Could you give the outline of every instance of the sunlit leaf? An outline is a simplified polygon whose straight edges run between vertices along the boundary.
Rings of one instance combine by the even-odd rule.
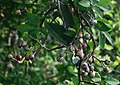
[[[106,81],[108,84],[113,85],[118,85],[120,83],[119,80],[118,80],[114,78],[110,77],[111,78],[107,78]]]
[[[89,0],[80,0],[79,5],[83,6],[84,7],[90,7],[90,3]]]
[[[113,0],[100,0],[98,4],[97,2],[97,5],[104,6],[110,4],[110,2]]]

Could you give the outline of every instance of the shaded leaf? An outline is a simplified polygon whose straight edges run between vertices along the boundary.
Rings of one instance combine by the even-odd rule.
[[[61,14],[64,25],[64,28],[67,29],[69,27],[74,27],[74,22],[72,14],[67,4],[63,3],[62,2],[58,0],[58,6],[60,11],[60,15]]]
[[[99,21],[98,22],[95,26],[95,28],[99,30],[100,31],[109,31],[111,29],[109,25],[103,22]]]
[[[69,45],[69,44],[73,39],[75,37],[71,37],[64,34],[66,31],[62,25],[50,23],[46,23],[46,25],[45,25],[48,30],[53,37],[58,41],[65,45]]]
[[[112,39],[109,33],[107,32],[103,32],[103,33],[107,39],[110,43],[112,46],[113,44]]]
[[[71,30],[67,30],[67,32],[66,30],[64,34],[71,37],[75,36],[77,34],[75,32]]]
[[[102,32],[100,32],[99,39],[99,45],[101,49],[104,49],[105,44],[106,40],[106,38]]]
[[[48,33],[47,30],[43,27],[38,29],[40,30],[39,31],[45,35],[49,34]]]
[[[39,24],[40,20],[39,22],[39,17],[35,15],[37,14],[34,14],[28,13],[26,19],[27,17],[28,23],[29,24],[37,28]]]
[[[23,24],[19,26],[18,25],[18,29],[21,33],[33,31],[34,29],[35,28],[27,24]]]

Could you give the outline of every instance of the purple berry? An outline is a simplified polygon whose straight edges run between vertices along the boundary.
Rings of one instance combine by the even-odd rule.
[[[22,57],[19,53],[16,57],[16,59],[20,61],[21,59],[22,61]]]
[[[24,47],[28,44],[25,42],[21,42],[21,46]]]
[[[30,60],[34,60],[33,59],[35,56],[36,55],[32,54],[29,56]]]
[[[86,48],[87,46],[87,44],[85,43],[83,43],[83,47]]]
[[[93,19],[89,21],[91,22],[90,23],[93,25],[97,24],[97,20]]]
[[[25,60],[29,60],[30,59],[28,55],[25,55]]]
[[[104,72],[110,72],[110,69],[107,67],[105,67],[103,68]]]

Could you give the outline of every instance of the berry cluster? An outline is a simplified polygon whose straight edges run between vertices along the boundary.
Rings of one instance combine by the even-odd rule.
[[[19,42],[19,45],[18,46],[20,50],[23,49],[24,49],[24,51],[26,52],[22,53],[24,57],[23,58],[21,54],[17,54],[16,58],[16,62],[17,60],[20,64],[21,63],[25,60],[30,61],[28,60],[33,60],[35,56],[35,52],[32,52],[30,47],[28,45],[27,47],[27,42],[23,41]]]
[[[61,54],[57,57],[57,61],[60,62],[64,62],[65,60],[68,61],[72,62],[73,65],[76,66],[77,70],[78,68],[79,75],[77,76],[82,76],[83,79],[85,76],[94,77],[95,77],[95,76],[97,72],[96,73],[96,68],[94,67],[94,63],[98,62],[96,61],[100,62],[104,72],[108,72],[108,74],[111,70],[107,67],[109,66],[106,66],[110,64],[110,60],[108,59],[106,59],[102,60],[98,58],[94,55],[94,51],[96,47],[95,45],[96,45],[95,41],[92,35],[88,30],[84,28],[85,31],[82,31],[81,35],[82,33],[82,35],[77,36],[72,43],[70,43],[69,47],[68,45],[69,50],[72,54],[72,57],[69,57],[67,56],[68,50],[62,53],[59,53]],[[91,24],[93,25],[97,24],[97,20],[90,20]],[[90,47],[89,49],[90,45],[89,47],[88,42],[93,42],[94,46],[92,49]]]

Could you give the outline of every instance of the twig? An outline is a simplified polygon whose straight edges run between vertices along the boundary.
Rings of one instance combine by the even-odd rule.
[[[97,84],[94,82],[83,80],[85,81],[81,81],[81,82],[85,82],[93,85],[100,85],[98,84]]]
[[[40,41],[29,35],[28,34],[29,38],[30,38],[35,41],[41,46],[36,50],[35,55],[39,52],[41,48],[43,48],[49,52],[50,52],[57,49],[64,48],[66,46],[59,46],[52,49],[48,49],[48,48],[44,46],[46,45],[43,45]]]
[[[45,16],[49,14],[51,12],[56,9],[58,9],[58,6],[54,6],[54,7],[48,10],[44,15]],[[41,28],[44,22],[45,18],[43,19],[42,20],[40,24],[40,26]]]
[[[80,70],[81,72],[80,68],[81,64],[80,62],[78,69],[78,85],[81,85],[82,80],[82,76]]]
[[[92,56],[96,47],[96,45],[93,35],[85,28],[83,29],[87,31],[85,32],[88,32],[90,35],[94,44],[94,47],[92,53],[91,54]]]

